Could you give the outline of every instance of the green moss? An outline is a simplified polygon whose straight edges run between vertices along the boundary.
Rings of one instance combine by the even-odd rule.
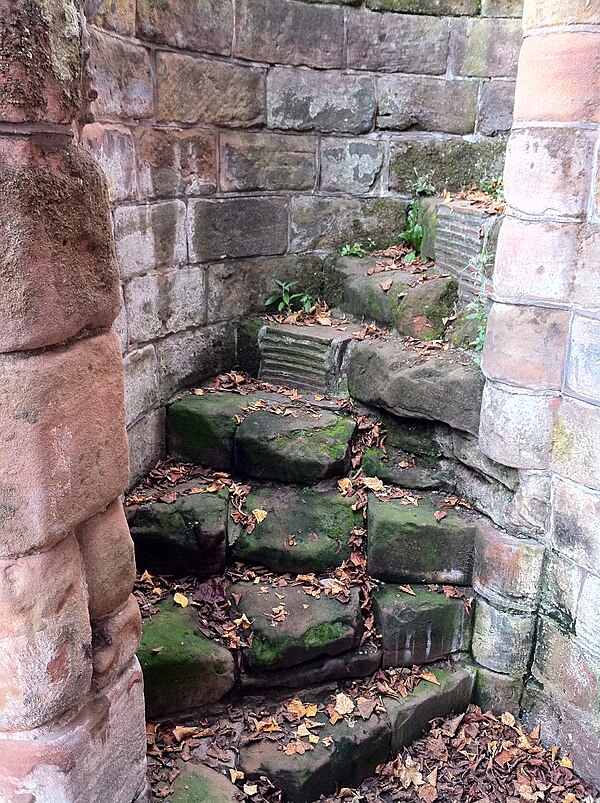
[[[552,431],[552,443],[554,456],[560,460],[564,460],[568,458],[572,452],[574,445],[574,439],[567,429],[564,418],[559,416],[554,423]]]
[[[323,623],[307,630],[300,640],[302,644],[308,647],[320,647],[337,640],[345,634],[346,628],[340,623]]]

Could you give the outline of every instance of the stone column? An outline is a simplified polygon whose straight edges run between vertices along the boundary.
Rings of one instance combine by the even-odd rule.
[[[494,280],[494,304],[490,315],[483,364],[487,380],[480,433],[482,449],[496,461],[521,469],[524,510],[537,510],[536,525],[546,550],[532,672],[522,703],[532,722],[541,720],[547,739],[563,744],[576,760],[576,769],[597,783],[600,779],[600,716],[598,709],[600,682],[600,224],[597,181],[600,110],[600,5],[588,0],[525,0],[524,19],[525,37],[519,64],[514,124],[508,147],[505,175],[508,215],[501,230]]]
[[[142,676],[135,655],[140,633],[140,614],[131,592],[134,575],[133,549],[120,499],[128,481],[128,465],[123,396],[123,369],[119,340],[110,328],[119,310],[119,283],[112,238],[108,198],[103,177],[90,155],[72,144],[72,124],[81,104],[81,11],[78,0],[0,0],[0,800],[18,803],[129,803],[146,797],[144,720]]]

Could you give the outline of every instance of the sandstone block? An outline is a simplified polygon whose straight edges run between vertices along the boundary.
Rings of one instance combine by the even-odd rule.
[[[131,592],[135,578],[135,563],[133,545],[128,526],[120,499],[116,499],[103,511],[82,524],[75,531],[84,565],[89,598],[88,605],[91,620],[100,619],[123,605]]]
[[[579,600],[575,625],[576,635],[576,640],[600,662],[600,578],[592,574],[588,574],[583,583]]]
[[[600,22],[600,13],[598,8],[584,0],[573,0],[567,8],[560,0],[528,0],[523,15],[523,22],[525,29],[562,25],[579,24],[594,24]]]
[[[101,172],[90,155],[84,150],[69,145],[60,147],[47,138],[35,137],[29,140],[5,138],[0,143],[0,169],[2,176],[0,199],[0,213],[7,222],[0,234],[0,313],[6,322],[0,335],[0,351],[40,348],[66,340],[86,328],[104,328],[110,326],[117,314],[119,305],[118,274],[115,261],[107,193]]]
[[[217,494],[202,493],[181,496],[170,504],[157,502],[129,507],[127,513],[136,552],[136,561],[140,570],[147,570],[153,574],[192,575],[205,578],[222,574],[225,569],[226,531],[228,512],[228,494]]]
[[[136,5],[135,0],[84,0],[84,12],[89,23],[101,28],[125,35],[131,35],[135,34]]]
[[[294,136],[277,134],[228,132],[221,135],[220,140],[221,189],[227,192],[236,191],[313,190],[316,179],[316,154],[317,144],[315,139],[307,136]]]
[[[327,73],[310,70],[293,70],[275,67],[269,71],[267,83],[267,114],[269,127],[302,131],[313,130],[325,132],[343,132],[359,134],[365,133],[372,129],[376,106],[374,78],[360,75],[347,75],[340,72]]]
[[[81,31],[78,3],[72,0],[60,4],[47,2],[34,6],[3,0],[0,6],[0,15],[3,21],[2,41],[0,45],[2,97],[0,101],[0,119],[9,122],[34,122],[43,121],[60,124],[70,124],[79,111],[81,100]]]
[[[369,494],[368,511],[368,569],[371,576],[390,582],[407,583],[450,583],[468,585],[472,575],[474,542],[478,521],[473,517],[464,516],[453,510],[439,522],[434,518],[435,506],[429,499],[422,499],[418,506],[401,504],[403,500],[381,501],[373,494]]]
[[[477,667],[473,701],[482,708],[485,713],[490,710],[495,714],[500,715],[507,711],[517,717],[520,713],[520,704],[524,689],[524,684],[522,678],[515,678],[481,667]]]
[[[452,134],[468,134],[474,132],[477,112],[477,98],[479,82],[474,80],[455,80],[424,76],[397,75],[378,77],[379,103],[377,121],[377,128],[402,131],[406,130],[437,131]]]
[[[480,445],[485,454],[500,463],[517,468],[547,468],[549,464],[552,440],[552,432],[558,401],[557,396],[545,395],[536,395],[519,392],[508,386],[487,382],[484,390],[481,411]]]
[[[483,476],[478,472],[474,471],[459,463],[454,465],[452,471],[454,482],[453,489],[455,493],[469,501],[475,510],[482,512],[495,524],[502,527],[512,524],[511,515],[514,505],[514,494],[501,483],[491,478]]]
[[[385,145],[381,142],[372,142],[362,139],[353,140],[323,139],[321,143],[320,166],[321,164],[320,186],[323,191],[330,192],[345,192],[355,194],[367,194],[379,191],[379,181],[385,158]]]
[[[235,681],[233,656],[228,650],[199,634],[197,630],[197,617],[194,609],[183,609],[170,600],[161,604],[158,613],[144,622],[141,643],[138,654],[144,677],[147,717],[152,718],[188,713],[220,699],[231,690]]]
[[[166,44],[176,48],[223,55],[230,55],[233,32],[233,4],[229,2],[215,4],[207,0],[170,0],[166,3],[159,0],[139,0],[137,7],[137,32],[140,38],[160,44]]]
[[[173,783],[173,793],[170,797],[171,803],[193,803],[200,800],[212,800],[221,803],[238,803],[240,796],[240,790],[220,772],[202,764],[194,764],[190,763],[184,765],[181,772]]]
[[[144,416],[128,429],[129,452],[130,460],[130,469],[129,488],[137,482],[155,466],[158,460],[164,456],[166,447],[165,440],[165,408],[160,408],[149,413]]]
[[[510,490],[516,490],[522,479],[516,471],[489,459],[481,450],[478,438],[468,434],[454,430],[451,434],[452,443],[451,450],[451,455],[463,464],[475,470],[483,476],[497,481]]]
[[[91,634],[87,606],[87,593],[82,564],[75,537],[69,536],[52,549],[43,553],[20,558],[0,561],[0,643],[2,647],[2,696],[0,700],[0,728],[5,731],[26,730],[47,724],[81,703],[89,688],[91,677]]]
[[[341,286],[338,296],[329,300],[330,305],[340,306],[343,310],[359,318],[364,316],[365,320],[373,320],[383,325],[392,324],[399,295],[405,293],[407,288],[415,284],[415,276],[404,270],[397,270],[386,272],[386,281],[392,280],[392,285],[386,293],[381,286],[382,278],[380,274],[375,273],[368,275],[369,270],[374,267],[377,261],[375,257],[360,258],[350,257],[337,258],[333,266],[326,266],[337,289]]]
[[[570,338],[570,350],[567,374],[567,383],[570,389],[576,393],[596,402],[600,401],[600,321],[575,314],[572,323]]]
[[[408,289],[396,308],[394,316],[395,327],[399,333],[424,341],[441,339],[445,332],[448,320],[452,315],[458,300],[458,284],[455,278],[437,278],[433,277],[428,281],[420,283]]]
[[[519,484],[513,499],[512,508],[509,512],[509,518],[512,524],[531,531],[535,538],[538,533],[546,532],[550,513],[551,478],[549,471],[529,470],[520,470],[519,475]]]
[[[123,292],[121,288],[120,293],[120,308],[119,313],[113,324],[113,330],[119,339],[122,352],[126,351],[128,344],[127,319],[124,301]]]
[[[136,598],[131,594],[123,607],[110,615],[92,622],[92,654],[93,666],[92,689],[97,690],[102,689],[115,682],[131,663],[139,646],[142,628],[142,623],[140,611]]]
[[[513,112],[515,97],[515,80],[493,80],[482,83],[479,104],[479,110],[477,128],[479,133],[492,136],[509,132],[513,121]]]
[[[102,510],[126,488],[128,471],[127,448],[124,424],[122,361],[117,334],[109,333],[79,341],[72,345],[26,357],[4,357],[0,363],[0,494],[4,513],[0,533],[0,557],[21,554],[55,543],[76,526]]]
[[[520,49],[522,41],[522,30],[521,21],[516,19],[476,18],[474,19],[456,19],[451,21],[450,46],[450,56],[449,63],[452,74],[457,76],[496,77],[516,77]]]
[[[128,426],[144,413],[157,406],[160,398],[160,392],[157,379],[157,360],[154,346],[150,345],[127,354],[124,359],[125,377],[125,398],[126,420]]]
[[[535,611],[539,595],[539,586],[544,555],[544,546],[532,539],[515,537],[488,524],[479,526],[475,539],[473,588],[490,602],[519,611]]]
[[[168,333],[181,331],[194,326],[202,326],[205,322],[206,281],[203,268],[195,266],[161,273],[135,277],[125,285],[125,300],[127,311],[129,341],[134,342],[144,342]]]
[[[584,214],[587,208],[589,192],[589,173],[591,169],[593,144],[589,131],[563,128],[535,128],[515,130],[509,139],[504,177],[505,193],[508,204],[515,209],[528,214],[545,216],[576,217]],[[567,152],[570,156],[565,158]]]
[[[89,150],[102,169],[107,181],[110,201],[123,201],[135,199],[138,191],[136,163],[135,143],[130,129],[120,125],[105,125],[98,123],[91,123],[84,126],[81,135],[81,144]]]
[[[265,118],[264,98],[265,94],[265,71],[260,68],[199,58],[173,53],[159,53],[157,57],[158,105],[157,117],[160,122],[196,123],[242,127],[264,124]]]
[[[523,0],[482,0],[481,11],[482,16],[487,17],[510,17],[521,18],[523,11]]]
[[[564,477],[596,490],[600,490],[600,453],[597,447],[600,436],[600,423],[597,407],[575,399],[563,398],[552,432],[552,467]]]
[[[96,29],[90,29],[90,56],[87,66],[88,79],[96,96],[91,104],[91,110],[97,120],[113,117],[141,119],[151,117],[154,110],[152,76],[149,52],[144,48],[106,34]]]
[[[216,161],[217,156],[216,135],[212,132],[200,129],[194,130],[169,130],[141,126],[134,129],[139,190],[143,198],[164,197],[180,195],[211,195],[217,188]]]
[[[597,225],[582,224],[580,231],[576,262],[574,269],[574,282],[571,295],[572,302],[587,310],[600,310],[600,259],[598,249],[600,229]]]
[[[432,16],[418,15],[390,15],[365,11],[349,14],[347,33],[347,63],[354,69],[363,69],[377,71],[441,75],[445,74],[448,56],[449,29],[447,20]]]
[[[585,574],[585,570],[553,550],[548,550],[545,562],[541,585],[540,611],[554,620],[567,631],[573,631],[577,606]]]
[[[553,512],[550,535],[550,545],[562,555],[575,563],[592,571],[596,571],[600,560],[600,542],[598,538],[596,523],[600,514],[600,494],[582,486],[556,478],[553,485]]]
[[[121,276],[125,280],[143,273],[184,264],[187,260],[186,229],[186,206],[182,201],[173,200],[139,206],[120,206],[115,209],[114,216],[115,241]]]
[[[510,216],[505,216],[499,235],[494,274],[494,287],[496,300],[549,301],[559,302],[568,300],[573,277],[573,254],[576,248],[579,225],[570,223],[554,223],[526,222]]]
[[[275,64],[286,64],[322,68],[338,68],[342,67],[344,44],[344,17],[342,8],[306,5],[300,2],[280,0],[239,0],[236,12],[236,42],[234,54],[239,58]]]
[[[400,13],[410,13],[423,15],[456,16],[464,15],[469,16],[478,14],[480,9],[479,0],[366,0],[366,7],[378,11],[388,11]]]
[[[494,303],[488,317],[482,364],[482,368],[487,377],[495,380],[508,382],[517,386],[545,390],[560,390],[562,386],[564,365],[566,356],[571,314],[567,311],[525,306],[516,306]]]
[[[534,641],[535,615],[513,613],[492,606],[479,596],[476,605],[472,645],[473,656],[478,663],[488,669],[515,677],[523,675],[527,670]]]
[[[269,197],[214,200],[196,200],[190,202],[189,210],[188,229],[191,261],[198,262],[217,260],[227,256],[240,257],[259,255],[283,254],[287,249],[288,227],[288,203],[286,198]]]
[[[373,606],[378,627],[382,633],[383,667],[402,667],[434,662],[448,657],[454,653],[469,649],[471,633],[471,614],[467,611],[464,599],[450,598],[422,587],[414,586],[415,597],[389,585],[385,585],[374,591]]]

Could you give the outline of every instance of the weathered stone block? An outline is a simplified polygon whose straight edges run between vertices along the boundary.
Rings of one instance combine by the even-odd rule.
[[[247,198],[215,200],[199,200],[191,201],[189,207],[188,230],[191,262],[199,262],[220,259],[227,256],[242,257],[255,255],[260,256],[283,253],[287,250],[288,228],[288,199],[272,197],[270,198]]]
[[[500,463],[517,468],[532,468],[543,469],[549,467],[554,419],[558,403],[558,397],[550,395],[536,395],[519,392],[510,386],[487,382],[484,390],[481,409],[480,445],[485,454]]]
[[[326,411],[321,412],[316,420],[303,410],[295,417],[281,417],[269,412],[259,412],[248,415],[237,430],[235,441],[235,463],[237,468],[250,476],[284,482],[308,483],[343,474],[347,467],[350,454],[350,441],[355,428],[354,420]]]
[[[190,762],[182,766],[182,770],[172,785],[173,793],[169,796],[172,803],[193,803],[200,800],[211,800],[220,803],[238,803],[240,790],[220,772],[203,764],[194,764]]]
[[[523,0],[482,0],[481,9],[482,16],[487,17],[508,17],[521,18],[523,11]]]
[[[222,2],[215,4],[209,0],[169,0],[165,2],[158,0],[139,0],[137,7],[137,33],[140,38],[160,44],[166,44],[176,48],[230,56],[233,33],[233,4],[229,2]]]
[[[523,675],[527,670],[534,641],[535,615],[514,613],[491,606],[483,598],[477,597],[473,632],[472,649],[475,660],[487,669],[517,677]]]
[[[429,280],[422,282],[408,289],[396,308],[394,316],[395,327],[400,334],[407,335],[422,341],[437,340],[443,337],[449,319],[452,315],[458,300],[457,290],[458,284],[455,278],[437,278],[433,277]]]
[[[4,513],[0,529],[0,557],[26,553],[56,543],[77,525],[99,512],[123,492],[127,485],[128,466],[124,414],[121,352],[117,335],[111,332],[99,336],[81,340],[70,346],[23,357],[4,357],[0,363],[0,493]]]
[[[151,117],[154,111],[153,88],[150,58],[148,51],[142,47],[130,43],[116,37],[107,35],[96,29],[90,29],[90,57],[87,63],[88,79],[96,96],[91,103],[91,110],[96,120],[114,117],[141,119]]]
[[[102,169],[107,182],[110,201],[122,201],[131,200],[137,197],[138,187],[137,182],[135,146],[132,134],[129,128],[119,125],[105,125],[98,123],[91,123],[84,126],[81,133],[81,144],[89,150]]]
[[[135,34],[136,6],[135,0],[84,0],[84,12],[88,22],[96,26],[125,35]]]
[[[344,17],[342,8],[314,6],[292,0],[239,0],[236,10],[236,40],[234,55],[239,58],[275,64],[287,64],[321,68],[342,68],[344,44]]]
[[[448,598],[442,594],[415,586],[415,597],[395,587],[387,585],[379,588],[374,592],[373,607],[378,627],[382,633],[383,667],[397,667],[434,662],[469,648],[471,632],[471,614],[467,611],[464,599]]]
[[[40,348],[71,338],[84,329],[109,327],[117,315],[119,304],[118,274],[115,262],[107,193],[101,172],[87,151],[70,146],[57,147],[50,142],[36,141],[35,137],[31,140],[4,138],[0,144],[0,213],[6,222],[0,234],[0,313],[5,320],[0,337],[0,351]]]
[[[597,225],[583,224],[579,230],[579,240],[574,268],[574,281],[570,296],[572,302],[587,310],[600,310],[600,251],[598,247],[600,242],[600,229]],[[594,208],[598,209],[597,202]]]
[[[121,276],[125,280],[143,273],[184,264],[187,260],[186,229],[186,206],[182,201],[174,200],[139,206],[121,206],[116,208],[114,214],[115,241]]]
[[[347,75],[340,72],[327,73],[320,71],[274,68],[269,71],[267,83],[267,111],[269,127],[304,131],[311,130],[326,132],[343,132],[359,134],[365,133],[372,129],[376,106],[375,82],[371,76]]]
[[[313,137],[263,133],[239,133],[229,132],[220,135],[220,187],[226,192],[235,191],[313,190],[316,179],[316,157],[317,141]]]
[[[347,64],[354,69],[363,69],[377,71],[441,75],[445,74],[447,65],[449,30],[447,20],[425,15],[388,15],[366,10],[348,14],[347,31]]]
[[[277,572],[322,572],[336,567],[349,558],[352,551],[349,541],[352,529],[362,523],[362,517],[352,510],[353,499],[341,497],[338,490],[319,486],[313,489],[265,486],[253,488],[246,501],[247,510],[260,509],[267,511],[267,517],[250,533],[229,519],[228,524],[228,540],[233,558],[247,563],[262,565]]]
[[[468,185],[479,182],[482,177],[502,175],[506,143],[504,139],[470,142],[461,138],[447,137],[438,137],[434,139],[429,135],[408,135],[393,140],[390,164],[390,188],[406,195],[413,195],[416,178],[425,177],[434,184],[438,192],[448,191],[455,192]]]
[[[452,446],[447,451],[447,456],[452,456],[465,465],[475,470],[484,476],[497,481],[510,490],[516,490],[520,480],[518,473],[514,470],[489,459],[481,450],[478,439],[472,435],[454,430],[451,434]]]
[[[79,4],[74,0],[59,3],[46,0],[36,5],[31,5],[4,0],[0,6],[0,16],[3,20],[0,47],[0,83],[2,87],[2,97],[0,101],[0,120],[11,122],[46,122],[69,124],[78,113],[81,100],[81,31]]]
[[[130,664],[134,657],[139,645],[142,628],[141,615],[137,599],[131,594],[125,604],[120,609],[101,619],[92,622],[92,654],[93,666],[92,689],[99,690],[113,684]]]
[[[328,300],[345,311],[357,317],[375,321],[384,325],[393,323],[394,312],[397,306],[399,294],[406,292],[407,288],[415,283],[415,275],[403,270],[385,272],[385,277],[376,273],[368,276],[368,271],[375,266],[377,259],[373,257],[363,258],[346,257],[336,259],[335,264],[328,267],[331,280],[335,285],[338,292],[335,299]],[[392,286],[386,291],[381,287],[381,283],[392,279]]]
[[[478,81],[444,79],[418,76],[396,75],[378,77],[379,102],[377,120],[377,127],[381,129],[438,131],[453,134],[468,134],[474,132],[477,110]]]
[[[525,29],[562,25],[596,23],[600,22],[599,9],[594,5],[589,4],[586,0],[573,0],[567,8],[560,0],[528,0],[523,15],[523,22]]]
[[[576,640],[600,662],[600,578],[592,574],[588,574],[583,583],[578,606],[575,626]]]
[[[378,191],[380,182],[381,173],[385,158],[385,144],[378,141],[338,139],[322,139],[320,153],[320,189],[327,192],[345,192],[353,194],[367,194]]]
[[[194,609],[183,609],[170,600],[161,604],[158,613],[143,623],[142,639],[138,654],[144,677],[147,717],[152,718],[188,713],[218,700],[230,691],[235,682],[233,657],[227,649],[197,633],[197,617]]]
[[[374,10],[423,15],[456,16],[464,15],[469,16],[479,14],[480,0],[366,0],[366,7]]]
[[[82,563],[75,538],[71,534],[51,550],[36,555],[0,561],[0,643],[2,647],[2,697],[0,703],[0,728],[5,731],[25,730],[46,725],[82,701],[89,688],[91,677],[91,635],[87,604],[87,593]]]
[[[564,629],[573,632],[577,606],[585,574],[585,570],[563,557],[561,553],[548,550],[546,556],[542,578],[541,589],[540,610],[554,620]]]
[[[472,505],[474,509],[481,512],[497,525],[504,527],[512,524],[510,517],[514,504],[514,494],[502,484],[471,469],[461,464],[454,464],[452,471],[454,482],[452,488],[455,493],[464,498]]]
[[[494,303],[488,316],[482,364],[482,368],[487,377],[519,386],[542,390],[561,390],[570,324],[571,313],[567,311],[526,306],[517,306]]]
[[[532,539],[515,537],[488,524],[478,528],[475,540],[475,548],[473,588],[490,602],[521,611],[535,611],[539,595],[539,587],[544,555],[544,546]]]
[[[553,512],[550,535],[550,543],[558,552],[577,564],[595,572],[600,562],[600,542],[598,538],[597,523],[600,512],[600,494],[575,484],[556,478],[553,484]]]
[[[89,598],[88,605],[91,620],[99,619],[118,609],[126,602],[135,582],[135,561],[132,541],[121,501],[117,499],[103,511],[82,524],[75,531],[84,566]]]
[[[492,136],[509,132],[513,121],[513,111],[515,99],[515,80],[492,80],[483,83],[481,89],[477,127],[479,133]]]
[[[593,401],[600,402],[600,321],[575,314],[572,323],[570,337],[570,350],[567,374],[567,384],[576,394],[584,396]]]
[[[292,197],[291,214],[290,249],[295,252],[337,248],[347,243],[360,242],[372,238],[378,247],[385,247],[396,241],[399,232],[405,221],[405,203],[391,198],[366,199],[307,196]]]
[[[485,713],[490,710],[495,714],[499,715],[507,711],[518,717],[520,713],[520,702],[523,694],[524,684],[522,678],[515,678],[477,666],[473,700],[475,704],[480,706]]]
[[[160,391],[157,379],[157,360],[154,346],[150,345],[129,353],[124,357],[125,379],[125,397],[126,419],[127,425],[133,423],[137,418],[157,405],[160,398]]]
[[[407,418],[417,418],[441,421],[453,427],[476,435],[479,428],[479,414],[484,381],[479,368],[467,357],[440,352],[425,359],[393,338],[383,342],[358,343],[351,353],[348,366],[348,381],[350,394],[353,398],[384,409],[396,416]]]
[[[130,470],[129,487],[133,486],[155,466],[158,460],[164,456],[166,450],[165,435],[165,409],[161,408],[147,414],[129,428],[127,432],[129,444]]]
[[[550,509],[551,480],[549,471],[523,470],[519,472],[519,484],[513,499],[512,508],[509,512],[509,518],[512,524],[533,532],[534,537],[539,533],[546,532],[549,519]]]
[[[147,198],[181,195],[209,195],[217,189],[217,150],[215,133],[200,129],[179,131],[138,126],[134,131],[135,143],[137,155],[137,170],[139,190],[142,197]]]
[[[450,583],[468,585],[472,576],[474,540],[477,529],[477,521],[454,510],[438,522],[434,517],[435,505],[427,499],[420,500],[419,505],[401,504],[404,500],[380,501],[374,494],[370,494],[368,505],[368,569],[372,576],[389,582]]]
[[[586,213],[590,187],[589,177],[593,158],[593,139],[589,131],[563,128],[540,128],[514,130],[509,140],[504,178],[505,193],[508,204],[515,209],[530,215],[569,217],[577,217]],[[567,160],[563,157],[566,152],[572,156]]]
[[[521,21],[516,19],[475,18],[477,19],[456,19],[451,21],[450,48],[450,56],[449,63],[452,74],[457,76],[496,77],[512,77],[516,76],[522,37]]]
[[[157,57],[158,105],[157,117],[160,122],[196,123],[244,127],[263,124],[265,120],[265,71],[261,68],[186,56],[174,53],[159,53]]]
[[[203,267],[190,267],[157,274],[135,277],[125,285],[125,300],[127,311],[129,341],[134,342],[144,342],[165,334],[204,325],[205,319],[206,282]]]
[[[564,477],[596,490],[600,490],[600,452],[597,448],[600,436],[600,418],[597,407],[571,398],[564,398],[562,402],[552,430],[552,468]]]
[[[127,513],[136,552],[136,561],[140,571],[147,570],[153,574],[192,575],[205,578],[222,574],[225,568],[226,532],[228,509],[228,494],[195,493],[181,496],[171,503],[154,502],[128,508]]]

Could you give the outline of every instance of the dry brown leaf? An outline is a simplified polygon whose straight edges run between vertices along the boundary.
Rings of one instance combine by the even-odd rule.
[[[412,596],[416,596],[416,594],[412,588],[408,585],[401,585],[397,587],[403,592]]]
[[[172,732],[175,739],[179,742],[196,735],[199,730],[195,727],[175,726]]]
[[[421,670],[419,677],[426,681],[437,685],[441,685],[438,679],[435,674],[431,671],[425,670]]]
[[[343,717],[350,714],[355,710],[355,704],[352,699],[342,692],[336,694],[334,710]]]

